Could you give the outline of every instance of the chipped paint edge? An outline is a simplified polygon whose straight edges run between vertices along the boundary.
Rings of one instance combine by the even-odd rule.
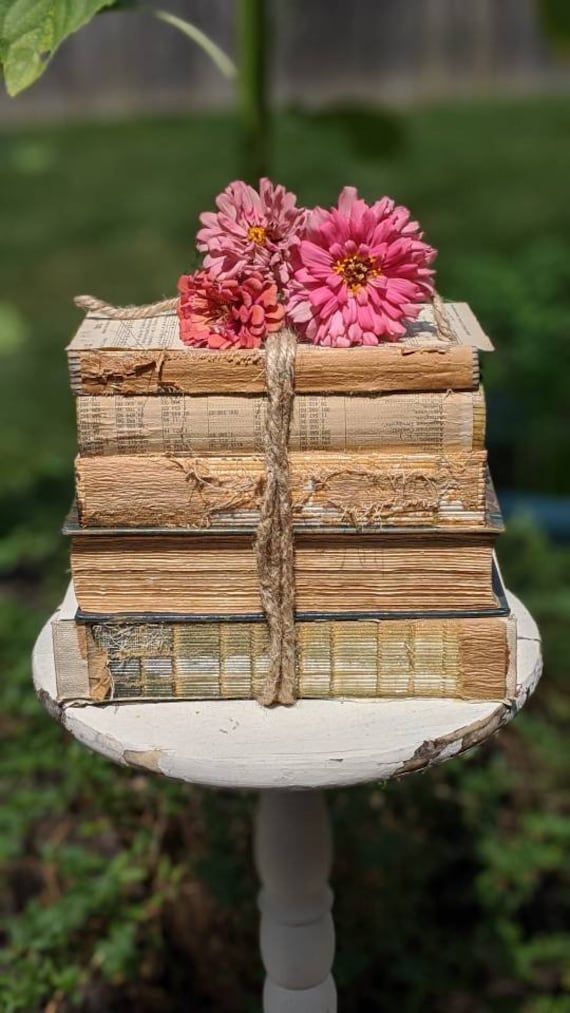
[[[159,773],[173,779],[217,787],[266,788],[296,789],[337,786],[399,778],[447,761],[478,746],[511,720],[525,704],[540,679],[542,665],[539,634],[533,619],[519,602],[511,596],[513,606],[522,618],[518,640],[519,681],[514,699],[502,701],[484,718],[461,726],[449,733],[420,743],[407,760],[389,761],[374,757],[372,746],[361,755],[357,750],[342,756],[337,748],[331,755],[307,756],[281,754],[269,764],[266,759],[249,755],[199,757],[177,756],[173,749],[141,748],[140,743],[122,742],[107,732],[101,733],[85,720],[92,708],[71,708],[58,703],[50,693],[46,659],[46,640],[50,635],[50,621],[39,636],[34,652],[34,676],[38,698],[49,714],[84,745],[121,765]],[[355,701],[334,701],[348,707]]]

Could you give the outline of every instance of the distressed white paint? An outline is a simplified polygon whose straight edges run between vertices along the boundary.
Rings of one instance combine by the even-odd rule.
[[[253,701],[168,702],[60,707],[55,700],[55,676],[50,624],[46,624],[36,643],[33,661],[35,687],[48,710],[82,743],[116,762],[152,770],[185,781],[225,787],[262,788],[256,827],[256,860],[262,884],[259,900],[261,954],[267,973],[263,996],[263,1013],[337,1013],[336,991],[331,973],[334,950],[334,927],[331,914],[332,894],[327,883],[331,862],[331,840],[323,797],[320,791],[294,792],[288,789],[316,788],[385,779],[445,761],[481,741],[514,716],[537,685],[542,667],[539,633],[532,617],[514,595],[508,598],[518,621],[517,684],[514,702],[474,702],[451,700],[371,700],[299,701],[293,708],[266,710]]]
[[[245,788],[314,788],[381,780],[447,759],[487,736],[497,723],[509,721],[533,690],[541,671],[540,637],[534,621],[522,604],[511,595],[510,603],[518,618],[518,682],[515,703],[507,709],[499,702],[469,702],[440,699],[299,701],[293,708],[264,709],[254,701],[156,702],[103,705],[68,706],[61,710],[55,701],[55,675],[49,623],[41,633],[34,651],[34,680],[38,691],[52,715],[60,712],[63,725],[86,746],[119,763],[148,768],[177,779],[214,786]]]

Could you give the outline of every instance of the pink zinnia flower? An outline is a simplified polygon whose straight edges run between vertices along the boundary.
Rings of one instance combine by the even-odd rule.
[[[278,302],[277,286],[254,271],[243,279],[214,279],[208,271],[202,270],[193,274],[181,276],[178,283],[180,295],[178,306],[181,340],[187,345],[214,349],[247,348],[259,347],[270,333],[281,328],[284,315],[283,305]]]
[[[252,269],[274,279],[281,291],[286,289],[291,275],[291,249],[297,242],[306,218],[306,212],[296,206],[296,196],[280,185],[275,185],[265,178],[260,180],[259,193],[243,181],[232,182],[216,200],[218,212],[205,212],[199,217],[203,226],[197,234],[198,249],[205,253],[204,266],[217,277],[228,278]]]
[[[395,341],[405,333],[404,320],[416,319],[419,311],[418,303],[432,297],[434,272],[431,267],[437,252],[425,243],[418,223],[410,220],[410,211],[386,197],[369,207],[353,187],[345,187],[339,196],[338,207],[328,211],[318,208],[309,215],[305,235],[295,252],[295,271],[287,311],[292,322],[306,339],[315,344],[332,346],[375,345],[383,341]]]

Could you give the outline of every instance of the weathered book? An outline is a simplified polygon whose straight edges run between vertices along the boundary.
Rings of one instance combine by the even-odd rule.
[[[418,527],[467,528],[485,524],[486,482],[486,451],[412,454],[373,452],[292,452],[289,456],[294,521],[308,525],[361,528]],[[257,524],[265,480],[265,459],[262,455],[206,457],[183,455],[117,455],[76,458],[76,492],[80,526],[109,528],[122,527],[209,528]]]
[[[262,453],[267,400],[263,396],[205,396],[174,395],[152,397],[85,396],[75,398],[79,452],[85,456],[129,454],[184,453],[200,455]],[[295,398],[289,441],[290,450],[374,450],[385,449],[410,450],[476,450],[485,448],[485,404],[483,389],[474,391],[363,395],[300,395]]]
[[[234,394],[260,394],[266,391],[265,358],[263,349],[234,350],[225,352],[189,348],[180,341],[177,318],[175,314],[136,320],[116,320],[88,314],[67,349],[72,390],[77,395]],[[370,347],[331,349],[300,344],[296,353],[295,385],[297,394],[388,392],[392,391],[475,390],[479,384],[479,350],[492,350],[492,345],[466,303],[447,303],[445,308],[452,335],[451,339],[442,339],[438,334],[431,305],[422,306],[418,320],[409,324],[408,335],[399,342]]]
[[[396,619],[297,622],[297,695],[308,698],[447,697],[476,700],[508,698],[514,694],[516,679],[516,622],[513,616],[467,618],[458,613],[447,619],[412,616]],[[181,617],[180,621],[119,622],[103,618],[96,622],[78,622],[75,618],[76,604],[72,586],[52,625],[58,699],[104,703],[137,699],[246,699],[259,694],[267,672],[267,630],[264,622],[193,622]]]
[[[416,610],[429,612],[453,609],[495,610],[499,605],[492,578],[494,534],[490,531],[458,535],[432,531],[423,533],[369,535],[353,534],[297,534],[295,540],[295,581],[297,610],[302,613],[390,613]],[[81,612],[114,614],[147,613],[241,616],[262,614],[253,535],[179,534],[115,534],[77,535],[72,538],[71,567],[76,594]]]

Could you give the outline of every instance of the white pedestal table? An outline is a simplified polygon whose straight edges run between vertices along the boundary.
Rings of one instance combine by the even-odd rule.
[[[55,700],[55,677],[50,623],[44,627],[33,651],[34,686],[49,713],[85,746],[120,764],[155,772],[186,782],[224,788],[255,789],[260,791],[255,830],[255,859],[262,886],[259,897],[261,954],[266,973],[263,1000],[264,1013],[336,1013],[336,991],[331,972],[335,947],[331,892],[328,882],[332,857],[332,845],[323,789],[394,778],[443,762],[481,743],[514,717],[536,686],[542,670],[540,639],[534,619],[515,597],[509,594],[510,604],[518,619],[517,688],[514,701],[476,702],[442,699],[300,701],[292,708],[264,709],[254,701],[154,702],[61,707]]]

